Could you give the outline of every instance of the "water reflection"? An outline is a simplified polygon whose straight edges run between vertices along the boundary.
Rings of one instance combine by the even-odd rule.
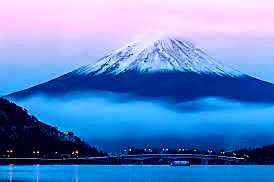
[[[40,170],[40,165],[36,165],[34,169],[34,173],[36,177],[35,178],[36,180],[34,181],[38,182],[39,180],[39,170],[40,172],[39,168]]]
[[[49,165],[8,165],[6,166],[0,166],[0,182],[8,182],[6,181],[13,182],[26,182],[33,181],[31,182],[48,181],[55,181],[60,179],[60,181],[70,181],[79,182],[79,166],[77,165],[66,166],[54,165],[51,166]]]
[[[79,165],[75,165],[77,166],[74,166],[74,180],[75,182],[79,182],[79,176],[78,178],[79,174]]]
[[[13,174],[12,171],[13,173],[12,166],[14,165],[10,165],[9,168],[9,181],[12,182],[12,178]]]

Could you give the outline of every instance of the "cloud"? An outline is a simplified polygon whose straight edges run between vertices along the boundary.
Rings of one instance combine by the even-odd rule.
[[[155,101],[139,100],[125,100],[110,94],[106,95],[102,94],[87,94],[85,95],[75,95],[69,98],[65,97],[60,99],[38,96],[31,99],[19,102],[19,104],[27,108],[29,112],[37,116],[42,120],[47,122],[67,131],[71,130],[83,137],[91,143],[109,150],[130,146],[139,146],[146,145],[153,146],[162,144],[167,146],[182,145],[209,146],[213,147],[226,148],[249,146],[255,146],[274,143],[274,136],[273,132],[274,128],[274,107],[265,105],[251,105],[213,98],[209,98],[186,103],[182,103],[180,107],[185,109],[177,109]]]

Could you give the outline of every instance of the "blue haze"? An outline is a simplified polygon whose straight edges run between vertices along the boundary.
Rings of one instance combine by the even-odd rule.
[[[181,111],[173,110],[168,104],[161,102],[144,100],[135,101],[133,100],[129,101],[123,100],[121,96],[109,94],[87,94],[75,95],[70,98],[57,99],[40,96],[28,100],[17,102],[22,106],[28,108],[30,113],[35,115],[40,119],[60,128],[67,131],[72,130],[92,144],[109,151],[115,151],[130,147],[177,147],[181,146],[188,147],[215,148],[227,150],[235,148],[260,146],[274,143],[274,126],[273,122],[274,114],[274,106],[268,105],[256,105],[239,103],[231,101],[212,98],[203,99],[191,102],[183,103],[186,109],[185,111]],[[198,108],[193,110],[187,108]]]
[[[252,105],[245,105],[229,101],[210,99],[185,104],[185,108],[200,107],[202,110],[179,112],[171,109],[162,103],[143,101],[124,102],[108,96],[91,95],[86,97],[80,96],[70,101],[65,98],[61,100],[57,100],[39,97],[19,103],[40,119],[57,126],[64,130],[72,130],[92,143],[107,149],[127,147],[133,143],[140,146],[155,144],[155,146],[179,143],[183,146],[190,142],[194,145],[201,145],[198,141],[204,138],[203,147],[216,146],[229,149],[234,147],[255,146],[274,143],[274,114],[272,106]],[[0,46],[0,96],[16,91],[44,82],[70,71],[84,64],[94,63],[98,59],[110,51],[119,47],[128,41],[131,37],[117,38],[110,36],[96,38],[92,37],[71,41],[63,37],[48,39],[26,40],[28,39],[16,40],[1,39]],[[244,34],[234,35],[204,35],[198,36],[191,34],[182,37],[188,37],[195,42],[211,56],[243,72],[274,83],[273,75],[274,65],[274,37],[269,35],[248,35]],[[194,142],[189,138],[195,138]]]

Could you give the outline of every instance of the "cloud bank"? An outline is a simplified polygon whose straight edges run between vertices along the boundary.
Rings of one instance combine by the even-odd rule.
[[[204,148],[211,147],[229,149],[243,147],[257,146],[274,143],[274,107],[267,105],[253,105],[240,103],[214,98],[208,98],[180,104],[180,110],[170,107],[167,103],[154,101],[142,100],[123,100],[120,96],[118,97],[111,94],[97,94],[76,95],[62,98],[51,98],[40,96],[30,99],[18,102],[22,106],[27,108],[31,114],[35,115],[40,119],[58,127],[66,131],[72,131],[84,138],[90,143],[106,150],[112,151],[133,146],[138,147],[157,147],[168,146],[172,147],[183,146],[187,146],[191,147],[195,146]]]

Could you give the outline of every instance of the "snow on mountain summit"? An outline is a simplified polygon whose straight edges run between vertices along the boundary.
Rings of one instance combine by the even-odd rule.
[[[88,74],[93,73],[97,75],[104,74],[112,74],[116,75],[130,71],[137,71],[141,73],[149,73],[165,71],[193,72],[201,74],[212,74],[234,76],[242,75],[243,74],[216,61],[201,50],[187,41],[168,36],[156,34],[148,34],[147,36],[143,36],[119,49],[114,51],[101,59],[96,63],[92,65],[86,65],[74,71],[74,73],[81,74]]]

